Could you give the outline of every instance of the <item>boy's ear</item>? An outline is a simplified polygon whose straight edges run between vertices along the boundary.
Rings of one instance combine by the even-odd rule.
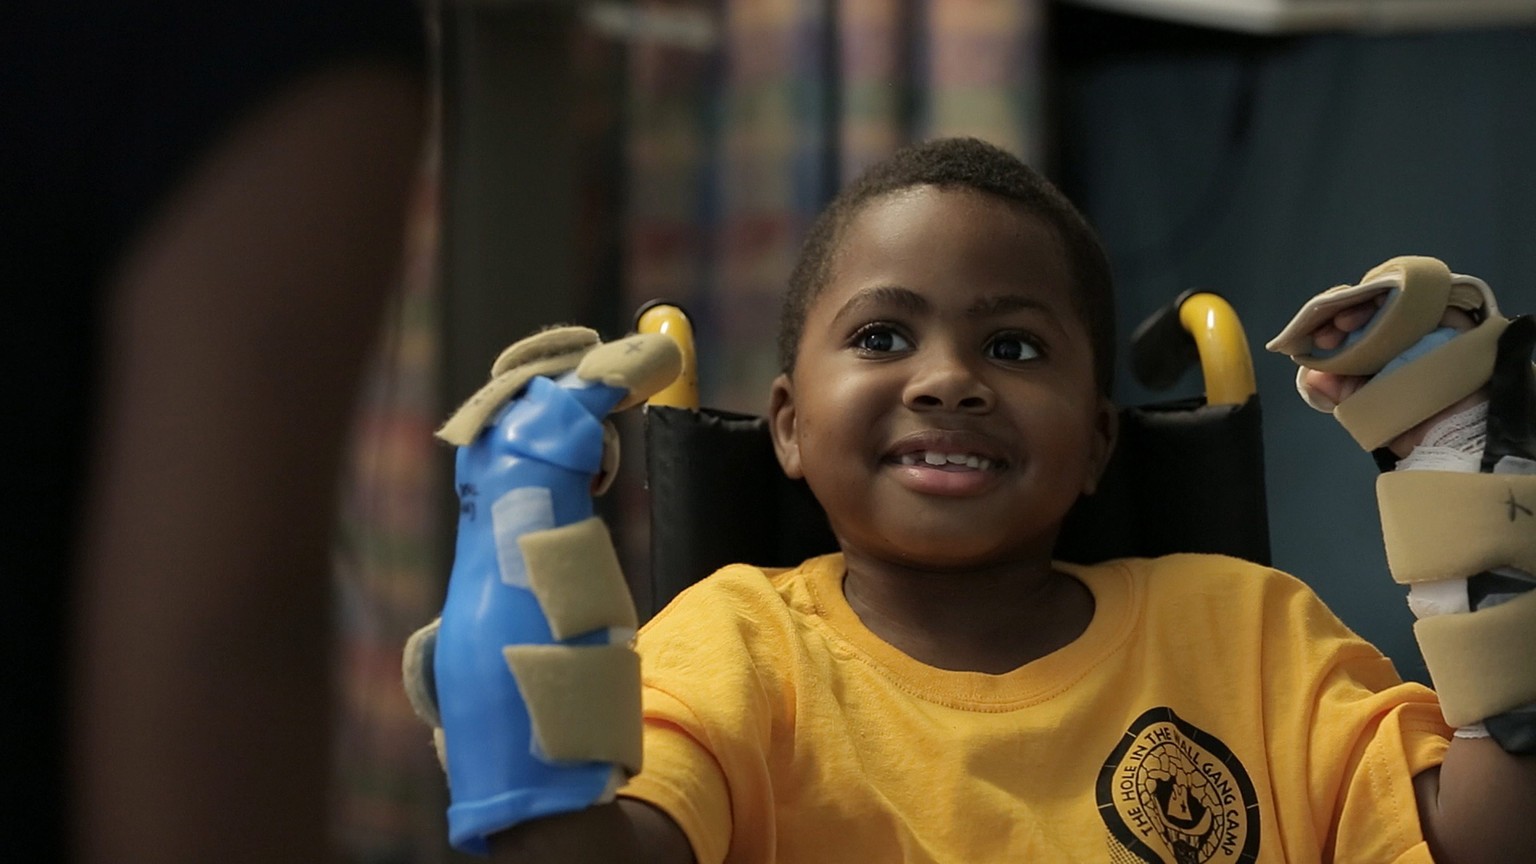
[[[1088,476],[1085,479],[1082,495],[1091,495],[1097,490],[1099,482],[1112,456],[1118,439],[1119,413],[1117,406],[1109,399],[1101,396],[1095,418],[1092,435]]]
[[[772,383],[768,416],[769,427],[776,455],[783,471],[792,479],[803,479],[798,440],[796,433],[796,417],[793,382],[788,374],[779,374]]]

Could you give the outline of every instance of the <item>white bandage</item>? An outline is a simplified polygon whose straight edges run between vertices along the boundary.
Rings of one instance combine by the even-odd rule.
[[[1412,452],[1397,463],[1395,471],[1428,470],[1462,473],[1478,473],[1486,434],[1487,402],[1479,404],[1442,420],[1427,431],[1422,442]],[[1471,612],[1465,577],[1411,584],[1407,598],[1408,606],[1417,619],[1443,614]]]

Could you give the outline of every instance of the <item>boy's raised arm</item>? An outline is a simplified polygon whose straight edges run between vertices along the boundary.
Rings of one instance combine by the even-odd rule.
[[[640,770],[642,754],[640,662],[631,645],[639,622],[607,528],[594,513],[592,497],[604,489],[617,467],[617,436],[606,416],[637,404],[675,379],[681,363],[677,346],[666,336],[635,336],[605,344],[587,328],[566,327],[547,330],[511,346],[492,364],[491,379],[438,430],[438,437],[457,447],[455,479],[460,511],[452,572],[441,618],[414,634],[404,651],[404,683],[418,714],[432,726],[450,787],[449,841],[463,852],[486,854],[492,837],[512,860],[567,860],[533,853],[536,849],[570,850],[571,860],[688,860],[646,857],[652,847],[664,857],[680,833],[665,816],[637,805],[613,805],[618,787]]]
[[[1414,778],[1421,824],[1436,862],[1443,864],[1478,864],[1530,860],[1536,851],[1536,756],[1508,753],[1491,738],[1457,738],[1452,741],[1443,764]]]
[[[1421,825],[1436,862],[1455,864],[1531,860],[1536,854],[1536,369],[1531,362],[1536,320],[1501,316],[1488,286],[1431,258],[1406,257],[1389,260],[1354,285],[1330,289],[1312,300],[1269,346],[1299,363],[1298,388],[1311,406],[1331,412],[1361,445],[1393,468],[1379,479],[1377,489],[1389,567],[1395,580],[1407,586],[1418,641],[1439,695],[1445,721],[1458,728],[1441,765],[1415,777]]]
[[[615,802],[577,812],[524,823],[490,838],[491,858],[497,864],[593,864],[621,861],[642,864],[692,864],[694,857],[685,835],[670,817],[647,804],[629,799],[620,799]]]

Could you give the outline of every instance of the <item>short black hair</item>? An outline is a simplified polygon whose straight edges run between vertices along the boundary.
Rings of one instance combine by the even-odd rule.
[[[1005,150],[974,138],[943,138],[904,147],[868,170],[842,190],[813,223],[791,275],[782,308],[778,345],[781,372],[792,373],[808,309],[828,281],[836,251],[848,224],[871,201],[912,187],[964,188],[995,196],[1050,224],[1060,236],[1076,285],[1075,304],[1088,330],[1094,359],[1096,383],[1106,398],[1112,390],[1115,359],[1115,316],[1113,286],[1107,256],[1095,231],[1072,203],[1044,177]]]

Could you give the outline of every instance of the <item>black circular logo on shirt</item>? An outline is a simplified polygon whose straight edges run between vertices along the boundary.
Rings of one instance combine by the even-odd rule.
[[[1110,833],[1126,850],[1149,864],[1187,864],[1255,862],[1260,840],[1260,816],[1251,778],[1227,746],[1215,736],[1183,720],[1165,706],[1147,711],[1133,722],[1100,771],[1095,793],[1098,809]]]

